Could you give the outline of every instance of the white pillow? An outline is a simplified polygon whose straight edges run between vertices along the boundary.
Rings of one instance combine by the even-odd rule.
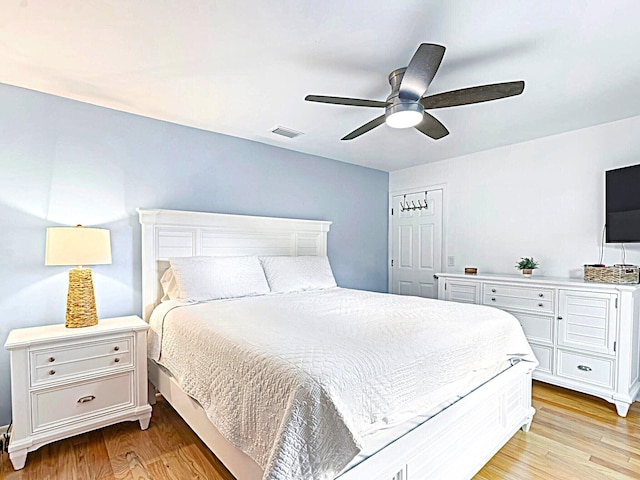
[[[296,257],[280,256],[273,257],[261,257],[260,259],[270,287],[272,292],[279,293],[335,287],[336,283],[327,256],[300,256]]]
[[[169,259],[177,287],[177,300],[188,301],[203,301],[227,298],[232,298],[269,293],[269,286],[260,262],[257,257],[246,256],[248,257],[182,257]]]
[[[164,294],[161,301],[174,300],[178,299],[179,295],[179,291],[172,268],[170,266],[164,273],[161,278],[160,281],[162,288]]]

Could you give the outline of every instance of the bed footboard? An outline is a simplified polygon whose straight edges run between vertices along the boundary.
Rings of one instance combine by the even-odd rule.
[[[531,365],[522,361],[488,382],[412,431],[400,438],[352,469],[343,473],[337,480],[359,480],[363,479],[382,480],[392,479],[413,480],[460,480],[472,478],[508,440],[521,428],[525,431],[529,429],[535,410],[531,405]]]
[[[522,361],[491,380],[429,420],[339,476],[336,480],[424,480],[462,480],[472,478],[506,442],[521,428],[527,432],[536,410],[531,406],[531,366]],[[252,459],[229,443],[213,426],[198,403],[182,391],[171,375],[153,361],[149,359],[149,380],[201,439],[207,445],[238,480],[261,480],[263,471]]]

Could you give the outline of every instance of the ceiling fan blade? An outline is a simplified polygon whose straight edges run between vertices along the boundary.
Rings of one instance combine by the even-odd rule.
[[[525,85],[524,81],[514,81],[466,88],[423,97],[419,103],[426,109],[430,109],[450,107],[484,102],[518,95],[522,93]]]
[[[445,51],[445,47],[440,45],[424,43],[420,45],[410,62],[405,72],[399,88],[399,94],[400,98],[417,100],[423,96],[434,77],[442,61]]]
[[[384,108],[389,104],[384,101],[380,101],[364,99],[359,99],[343,97],[324,96],[312,95],[305,96],[305,101],[333,104],[353,106],[370,107]]]
[[[351,140],[369,131],[385,122],[385,115],[382,115],[365,124],[350,133],[340,140]]]
[[[415,128],[424,134],[435,140],[437,140],[446,136],[450,133],[445,126],[437,119],[433,116],[426,112],[424,112],[423,119]]]

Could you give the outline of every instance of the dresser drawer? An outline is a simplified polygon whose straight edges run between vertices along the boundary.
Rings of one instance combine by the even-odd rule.
[[[131,365],[132,337],[121,337],[105,340],[85,343],[71,347],[62,347],[45,349],[31,352],[30,358],[31,370],[31,386],[37,386],[54,382],[60,379],[74,377],[80,374]]]
[[[133,390],[134,380],[134,372],[126,372],[121,374],[95,380],[74,384],[61,388],[55,388],[31,393],[33,432],[55,427],[64,424],[81,421],[84,417],[88,417],[112,410],[134,406]]]
[[[535,370],[551,374],[553,373],[552,369],[553,361],[553,347],[538,345],[534,344],[530,344],[531,348],[539,363],[538,367]]]
[[[508,311],[518,319],[528,340],[535,342],[547,343],[552,344],[553,340],[554,325],[555,317],[550,315],[539,315],[513,311]]]
[[[558,367],[557,375],[563,377],[603,387],[613,388],[614,380],[614,371],[615,361],[613,360],[599,358],[573,352],[558,350]]]
[[[554,290],[544,288],[507,286],[496,284],[486,284],[484,290],[483,304],[503,308],[515,308],[539,312],[549,313],[553,314],[555,309],[554,298]]]

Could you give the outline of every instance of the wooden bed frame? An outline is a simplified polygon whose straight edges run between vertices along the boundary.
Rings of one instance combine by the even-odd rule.
[[[337,477],[341,480],[370,480],[469,479],[521,428],[528,432],[535,411],[531,406],[531,363],[519,362],[427,421],[395,440],[379,451]],[[327,235],[332,222],[165,210],[140,210],[138,214],[142,229],[142,281],[143,315],[147,322],[153,309],[160,301],[162,294],[159,279],[168,266],[168,257],[205,255],[216,256],[247,255],[327,255]],[[264,472],[253,460],[226,440],[216,429],[198,403],[183,392],[169,372],[149,358],[150,399],[155,399],[156,390],[166,399],[238,480],[260,480]]]

